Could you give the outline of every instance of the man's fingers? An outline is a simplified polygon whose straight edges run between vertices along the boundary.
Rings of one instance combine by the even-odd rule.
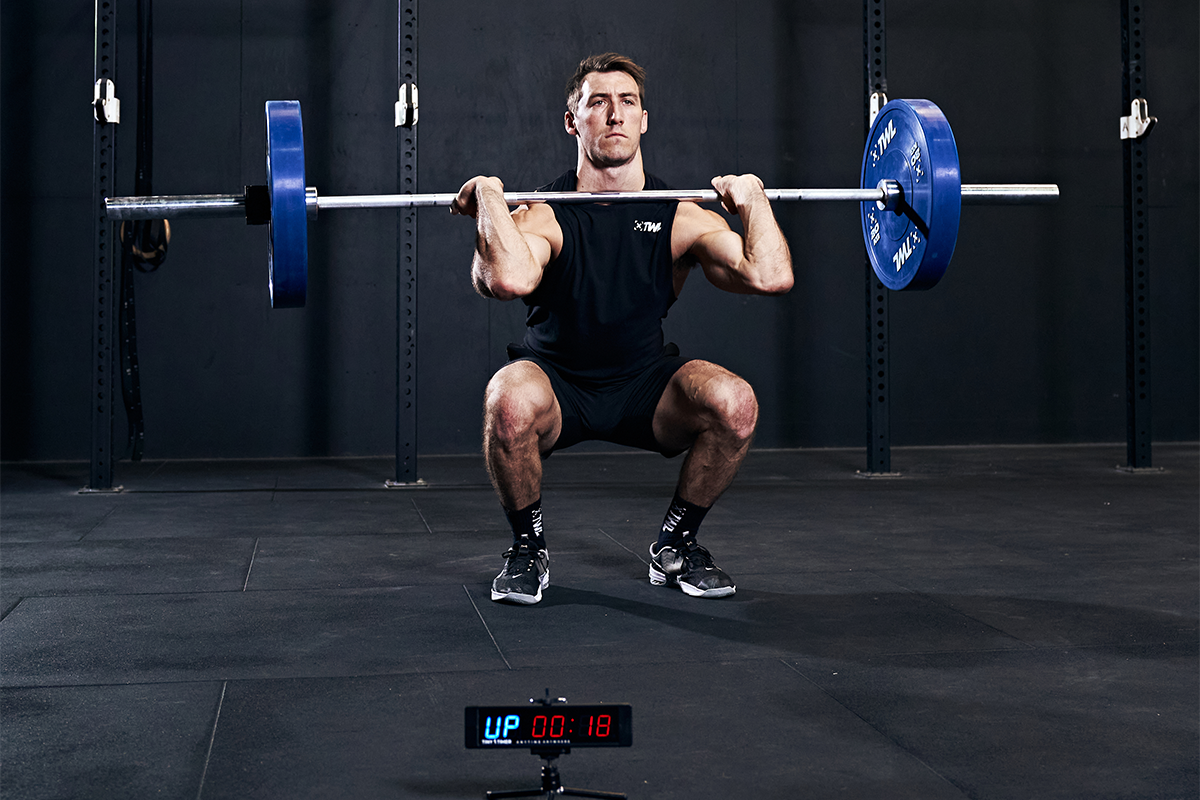
[[[454,201],[450,206],[450,213],[454,215],[460,215],[476,217],[478,210],[478,203],[476,197],[476,190],[484,185],[490,184],[498,187],[500,192],[503,192],[503,184],[499,179],[494,177],[477,176],[464,183]]]
[[[733,200],[730,189],[735,176],[729,175],[714,177],[711,182],[714,189],[718,194],[722,205],[730,214],[737,214],[736,204]]]
[[[764,184],[758,176],[751,174],[745,174],[740,176],[730,175],[719,176],[712,179],[712,185],[717,192],[724,207],[732,214],[736,214],[739,206],[750,201],[754,194],[764,190]]]

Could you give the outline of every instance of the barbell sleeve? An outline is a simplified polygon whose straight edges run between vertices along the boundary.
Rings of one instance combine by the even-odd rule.
[[[244,194],[205,194],[199,195],[149,196],[116,197],[104,199],[107,218],[115,220],[146,220],[170,218],[203,218],[244,217],[246,212],[246,199]]]
[[[985,205],[1030,204],[1053,202],[1059,198],[1059,187],[1055,184],[964,184],[961,188],[961,196],[963,204]]]

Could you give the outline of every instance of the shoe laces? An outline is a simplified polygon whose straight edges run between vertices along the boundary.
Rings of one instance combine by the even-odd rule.
[[[715,568],[715,564],[711,555],[707,549],[700,545],[693,539],[688,539],[681,543],[678,548],[682,555],[684,561],[690,569],[704,568],[703,569]]]
[[[536,550],[532,541],[523,537],[501,555],[508,560],[508,567],[510,574],[519,571],[528,571],[532,569]]]

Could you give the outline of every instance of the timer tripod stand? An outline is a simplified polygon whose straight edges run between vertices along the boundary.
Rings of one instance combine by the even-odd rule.
[[[486,791],[485,796],[486,800],[498,800],[502,798],[533,797],[543,797],[547,800],[553,800],[557,797],[567,796],[591,798],[600,798],[606,800],[625,800],[626,794],[565,787],[562,786],[558,768],[554,761],[561,755],[570,753],[570,747],[558,747],[542,748],[531,748],[531,752],[545,761],[541,768],[541,787],[531,789]]]

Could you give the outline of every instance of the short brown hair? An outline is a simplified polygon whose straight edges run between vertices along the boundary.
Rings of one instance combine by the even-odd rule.
[[[645,107],[645,70],[628,57],[612,52],[589,56],[581,61],[566,88],[567,107],[572,113],[576,111],[584,80],[591,72],[624,72],[632,77],[637,86],[641,105]]]

